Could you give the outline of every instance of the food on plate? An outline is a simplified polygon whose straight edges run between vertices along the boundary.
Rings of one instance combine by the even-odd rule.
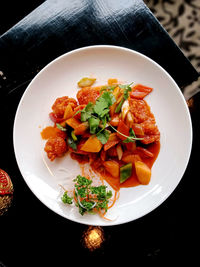
[[[78,83],[79,89],[77,93],[77,100],[68,96],[58,97],[52,105],[52,111],[49,116],[54,125],[45,127],[41,133],[42,138],[47,140],[44,148],[48,158],[52,161],[57,158],[62,157],[68,152],[72,158],[77,161],[82,165],[88,163],[93,171],[99,176],[102,181],[106,180],[109,185],[117,192],[123,187],[131,187],[139,185],[148,185],[151,179],[151,169],[159,153],[160,147],[160,133],[154,116],[149,105],[144,98],[152,92],[152,88],[139,84],[133,85],[133,83],[127,84],[120,84],[117,79],[109,79],[108,84],[101,86],[92,86],[97,79],[84,77]],[[90,195],[93,195],[92,187],[89,188],[90,193],[86,194],[84,198],[78,195],[79,190],[75,183],[75,192],[76,204],[80,210],[84,209],[79,213],[83,214],[87,211],[97,211],[98,204],[93,201],[89,203],[81,204],[85,197],[90,200]],[[65,191],[63,198],[63,202],[72,202]],[[91,184],[90,176],[83,179],[88,179],[87,183]],[[107,190],[103,184],[102,190]],[[76,178],[76,184],[80,179]],[[104,206],[104,212],[108,210]],[[108,200],[106,197],[106,202],[108,205]],[[91,208],[86,208],[85,204]]]
[[[102,217],[105,219],[108,219],[104,216],[107,211],[113,205],[116,200],[117,195],[115,194],[114,198],[115,199],[111,200],[112,195],[112,191],[107,189],[106,185],[92,186],[92,180],[83,176],[79,175],[74,179],[75,184],[73,192],[71,197],[66,189],[61,199],[63,203],[68,204],[72,204],[74,200],[76,206],[77,206],[81,215],[84,215],[86,212],[92,214],[97,213]],[[110,206],[109,202],[111,202]]]

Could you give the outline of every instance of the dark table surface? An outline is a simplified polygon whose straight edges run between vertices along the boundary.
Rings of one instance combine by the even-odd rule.
[[[44,206],[33,194],[25,183],[20,173],[15,160],[12,139],[13,122],[17,106],[23,93],[26,88],[26,84],[19,86],[18,89],[14,93],[1,96],[1,113],[2,117],[0,140],[1,152],[0,163],[0,167],[9,173],[14,185],[14,195],[13,204],[5,214],[0,217],[1,242],[0,249],[0,264],[10,267],[15,266],[63,266],[69,264],[75,264],[80,260],[85,264],[104,264],[110,262],[116,263],[121,259],[124,263],[130,263],[134,264],[143,263],[172,263],[176,260],[188,260],[191,262],[195,259],[197,255],[195,251],[197,238],[199,232],[198,221],[198,213],[199,207],[198,202],[199,168],[198,158],[200,146],[198,117],[200,112],[198,105],[200,96],[195,96],[191,112],[194,136],[192,152],[188,166],[184,175],[178,186],[175,190],[163,204],[147,215],[137,220],[123,225],[113,226],[109,226],[101,228],[104,234],[105,239],[101,248],[92,252],[83,245],[83,236],[88,226],[69,221],[56,214]],[[1,14],[7,14],[4,16],[0,16],[0,34],[2,34],[44,1],[30,1],[22,4],[22,1],[16,1],[12,10],[9,4],[2,6],[1,10]],[[177,69],[175,75],[178,73],[180,78],[180,69]],[[9,90],[14,89],[8,85]]]

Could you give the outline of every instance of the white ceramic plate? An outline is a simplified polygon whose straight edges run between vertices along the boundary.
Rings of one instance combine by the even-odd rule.
[[[75,222],[91,225],[113,225],[125,223],[136,219],[148,213],[160,205],[172,192],[176,187],[181,179],[187,166],[191,151],[192,139],[192,129],[190,115],[182,93],[174,81],[166,71],[156,63],[140,53],[124,48],[113,46],[93,46],[83,48],[64,54],[46,66],[32,81],[26,90],[18,106],[14,126],[14,148],[18,165],[26,183],[39,200],[56,213]],[[80,169],[77,163],[70,158],[70,156],[50,162],[47,158],[43,150],[45,142],[41,139],[40,132],[46,126],[52,124],[48,116],[52,105],[56,98],[65,95],[75,97],[77,92],[77,81],[86,76],[97,77],[97,85],[105,84],[109,78],[116,78],[120,81],[125,83],[136,82],[154,88],[153,92],[145,98],[154,113],[161,135],[161,147],[159,155],[152,169],[152,177],[149,185],[120,189],[120,197],[113,208],[107,213],[107,217],[113,219],[109,222],[104,220],[97,215],[87,215],[81,216],[78,212],[76,207],[64,205],[60,199],[62,191],[59,184],[67,186],[69,177],[80,173]]]

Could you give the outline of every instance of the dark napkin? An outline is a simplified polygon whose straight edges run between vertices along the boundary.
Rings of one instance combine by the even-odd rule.
[[[173,77],[180,87],[190,84],[197,79],[198,74],[191,64],[183,54],[144,3],[140,0],[129,0],[125,1],[117,0],[75,0],[71,1],[61,0],[47,0],[13,27],[0,37],[0,86],[1,84],[0,92],[8,93],[26,84],[48,63],[60,55],[76,48],[92,45],[101,44],[105,44],[116,45],[129,48],[141,52],[154,60],[162,66]]]

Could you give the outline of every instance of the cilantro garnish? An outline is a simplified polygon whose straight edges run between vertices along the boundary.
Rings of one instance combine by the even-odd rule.
[[[106,143],[109,137],[109,133],[106,129],[105,131],[106,124],[110,119],[109,113],[110,109],[109,110],[110,107],[116,100],[114,96],[111,92],[105,91],[96,101],[96,103],[94,104],[90,102],[87,105],[82,111],[81,109],[81,121],[83,122],[88,121],[91,134],[95,134],[102,144]]]
[[[128,93],[131,91],[131,86],[133,83],[132,81],[132,83],[125,85],[119,85],[120,88],[124,90],[124,96],[125,100],[127,100],[129,95]]]
[[[96,134],[96,135],[99,140],[102,144],[106,144],[109,138],[110,133],[109,132],[109,131],[105,129],[106,130],[100,131]]]
[[[112,192],[111,190],[107,191],[107,186],[102,185],[98,186],[92,186],[92,180],[86,178],[80,175],[79,175],[74,179],[75,185],[75,198],[74,198],[76,206],[79,208],[79,212],[82,216],[83,215],[87,212],[89,213],[93,213],[101,211],[107,212],[108,208],[108,204],[109,200],[112,196]],[[64,203],[71,204],[72,204],[72,198],[69,197],[66,190],[61,199]]]
[[[129,130],[130,136],[128,136],[120,132],[110,124],[108,125],[116,132],[125,137],[127,138],[123,141],[124,143],[135,142],[137,140],[143,140],[143,138],[140,138],[136,137],[136,136],[132,128],[130,128],[130,132]]]

